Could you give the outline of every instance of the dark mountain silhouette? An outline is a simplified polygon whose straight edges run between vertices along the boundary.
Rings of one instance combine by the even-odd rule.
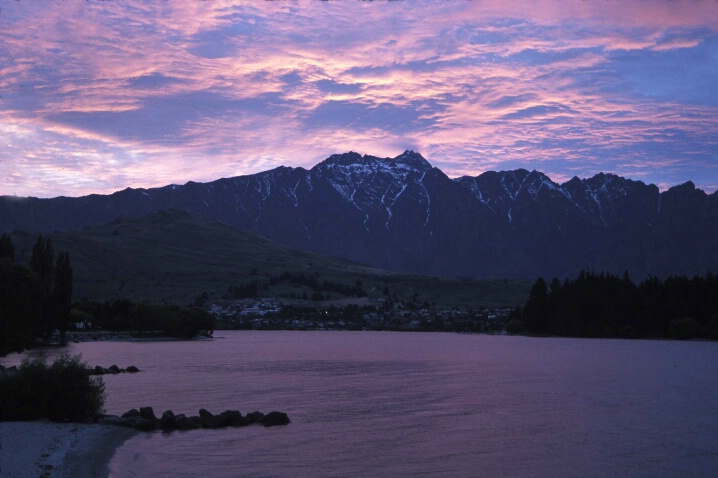
[[[190,183],[150,189],[128,189],[109,195],[49,199],[0,197],[0,233],[20,229],[41,232],[68,230],[172,208],[189,211],[296,248],[359,261],[379,268],[433,275],[492,277],[573,277],[582,269],[622,274],[625,270],[633,277],[701,274],[718,270],[718,192],[709,195],[688,182],[661,193],[656,186],[602,173],[587,179],[574,178],[560,186],[541,172],[521,169],[451,179],[417,153],[409,150],[394,159],[349,153],[333,155],[311,169],[281,167],[261,173],[205,183]]]

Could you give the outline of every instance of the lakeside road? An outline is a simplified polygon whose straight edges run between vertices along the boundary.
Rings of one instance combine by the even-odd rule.
[[[108,465],[116,449],[128,439],[140,432],[126,428],[95,424],[55,423],[44,421],[32,422],[0,422],[0,478],[103,478],[109,475]]]

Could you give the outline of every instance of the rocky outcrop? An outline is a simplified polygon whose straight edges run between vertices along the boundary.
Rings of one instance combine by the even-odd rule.
[[[162,430],[163,432],[184,431],[202,428],[207,429],[218,429],[230,427],[242,427],[257,424],[267,427],[285,425],[289,424],[290,420],[287,414],[283,412],[273,411],[266,414],[257,411],[249,413],[244,417],[238,410],[228,410],[215,415],[205,409],[200,409],[197,416],[187,416],[183,414],[175,414],[170,410],[165,411],[160,418],[156,418],[152,407],[143,407],[139,409],[132,409],[120,416],[112,415],[103,415],[97,418],[97,423],[131,428],[142,431]]]

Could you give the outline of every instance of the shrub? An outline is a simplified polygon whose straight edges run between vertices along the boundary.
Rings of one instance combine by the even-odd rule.
[[[82,363],[79,356],[63,355],[48,366],[44,356],[24,360],[17,373],[0,376],[0,421],[48,419],[55,421],[87,422],[103,411],[105,396],[104,382],[101,377],[88,375],[86,364]]]

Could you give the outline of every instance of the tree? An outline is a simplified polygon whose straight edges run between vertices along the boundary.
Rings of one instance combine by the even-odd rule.
[[[14,262],[15,249],[14,245],[9,234],[3,234],[0,238],[0,260],[4,259],[8,259],[10,262]]]
[[[211,335],[215,327],[215,322],[214,317],[205,311],[195,308],[185,308],[178,311],[177,318],[172,325],[172,328],[167,328],[164,332],[168,335],[180,338],[189,339],[196,337],[201,330],[207,335]]]
[[[52,299],[54,306],[54,319],[57,326],[63,339],[68,327],[72,302],[73,282],[73,270],[70,264],[69,253],[65,251],[59,253],[55,267],[53,286]]]
[[[31,345],[34,325],[38,323],[42,311],[41,306],[43,296],[39,277],[27,268],[13,263],[7,260],[0,260],[0,357],[12,352],[20,352]]]
[[[548,288],[545,279],[539,278],[533,286],[529,294],[529,298],[524,308],[523,316],[526,327],[529,332],[536,333],[545,333],[547,328],[548,312]]]
[[[523,316],[523,312],[521,307],[518,303],[514,309],[510,312],[506,326],[507,332],[512,335],[516,334],[520,332],[524,329],[524,325],[522,320]]]
[[[54,255],[51,238],[46,238],[40,235],[34,245],[30,261],[31,269],[39,275],[42,281],[46,282],[49,286],[51,279]]]
[[[564,336],[603,337],[628,337],[718,338],[718,282],[712,274],[708,273],[705,278],[669,277],[662,281],[652,276],[635,286],[626,272],[621,278],[608,273],[596,273],[581,271],[577,279],[565,281],[562,285],[556,280],[552,281],[549,289],[541,279],[534,284],[524,310],[526,331]]]
[[[54,254],[51,239],[40,235],[34,245],[30,261],[31,269],[39,276],[41,288],[43,292],[42,311],[37,333],[45,339],[49,339],[54,329],[53,316],[52,290],[53,268]]]
[[[194,306],[197,307],[202,307],[208,302],[209,298],[209,294],[205,291],[202,292],[202,293],[197,296],[194,302]]]

